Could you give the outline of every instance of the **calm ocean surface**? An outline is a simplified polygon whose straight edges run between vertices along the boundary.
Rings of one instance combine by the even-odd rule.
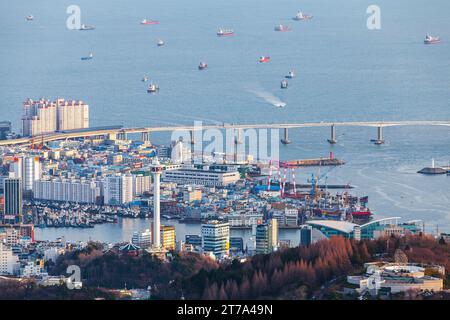
[[[126,1],[0,0],[0,120],[12,120],[15,132],[20,130],[21,103],[25,98],[54,97],[80,98],[91,105],[91,126],[122,124],[126,126],[177,124],[192,124],[195,119],[208,123],[236,122],[243,123],[322,121],[450,120],[450,36],[449,1],[376,0],[381,9],[381,30],[371,31],[366,28],[366,9],[374,1],[356,0],[329,0],[279,1],[233,0],[218,2],[204,0]],[[329,172],[328,183],[352,183],[355,195],[369,195],[369,205],[378,217],[400,216],[407,220],[423,218],[429,231],[439,228],[450,232],[450,177],[417,175],[416,171],[436,160],[438,166],[450,163],[450,127],[394,127],[384,129],[386,144],[377,147],[368,141],[375,137],[375,128],[338,128],[338,144],[332,147],[335,156],[347,161],[346,165]],[[96,239],[110,241],[128,240],[133,230],[145,228],[147,222],[127,219],[116,225],[97,226],[93,229],[38,229],[37,238],[53,238],[65,234],[68,240]],[[280,155],[282,159],[327,156],[330,150],[328,143],[329,128],[290,130],[291,145],[281,146]],[[80,5],[82,23],[96,25],[93,31],[71,31],[66,28],[66,8],[72,4]],[[157,95],[149,95],[141,79],[145,73],[162,88]],[[288,104],[284,109],[278,109],[257,95],[272,94]],[[280,80],[291,68],[297,72],[297,78],[290,80],[289,90],[279,89]],[[300,9],[315,16],[310,22],[297,22],[290,19]],[[440,36],[444,41],[438,45],[424,46],[423,39],[427,33]],[[236,37],[219,38],[214,35],[219,27],[234,28]],[[179,225],[177,229],[179,237],[198,231],[198,227]],[[167,143],[170,134],[151,135],[154,143]],[[274,26],[281,23],[291,26],[292,32],[273,32]],[[140,21],[143,17],[161,21],[159,25],[141,26]],[[298,180],[303,181],[317,169],[299,170]],[[260,55],[271,55],[271,63],[258,64]],[[200,61],[208,62],[208,69],[200,72],[196,69]],[[93,51],[96,57],[89,62],[81,59]],[[164,47],[156,47],[159,37],[167,43]],[[27,22],[25,16],[34,14],[35,21]]]

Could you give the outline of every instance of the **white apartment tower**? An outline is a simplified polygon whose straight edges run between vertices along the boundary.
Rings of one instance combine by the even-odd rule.
[[[133,200],[133,178],[131,174],[124,175],[118,175],[114,176],[106,177],[104,184],[104,203],[111,205],[117,205],[129,203]]]
[[[23,104],[23,114],[22,118],[23,126],[22,130],[24,136],[34,136],[42,134],[51,133],[57,131],[88,128],[89,126],[89,106],[80,100],[76,101],[74,100],[68,101],[59,98],[55,101],[51,101],[46,99],[42,99],[35,101],[31,99],[27,99]]]
[[[33,182],[42,178],[42,165],[40,161],[39,157],[28,156],[24,157],[15,158],[10,168],[10,178],[21,178],[22,182],[23,191],[28,192],[33,190]]]

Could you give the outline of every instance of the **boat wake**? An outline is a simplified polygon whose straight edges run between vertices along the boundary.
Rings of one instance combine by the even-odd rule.
[[[249,90],[251,89],[247,90],[251,93],[255,94],[256,96],[273,105],[273,106],[281,108],[286,106],[286,103],[282,101],[277,97],[271,93],[266,91],[258,90]]]

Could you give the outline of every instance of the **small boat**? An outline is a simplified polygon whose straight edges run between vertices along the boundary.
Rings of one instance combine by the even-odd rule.
[[[305,14],[300,11],[299,11],[293,19],[293,20],[300,21],[304,21],[312,19],[313,16],[311,15]]]
[[[156,85],[152,83],[150,83],[150,85],[148,87],[147,92],[150,93],[154,93],[158,91],[159,91],[159,87]]]
[[[199,66],[198,67],[199,70],[203,70],[207,68],[207,64],[204,62],[200,62]]]
[[[283,25],[279,24],[281,25],[277,25],[274,29],[275,31],[282,32],[286,32],[291,30],[291,28],[287,26]]]
[[[275,103],[274,106],[280,108],[282,108],[286,106],[286,103],[280,102],[279,103]]]
[[[266,63],[270,61],[270,57],[268,56],[261,56],[259,60],[260,63]]]
[[[165,44],[165,42],[161,39],[160,38],[157,42],[157,46],[164,46]]]
[[[434,37],[427,34],[424,40],[424,44],[436,44],[441,42],[440,38],[438,37]]]
[[[281,82],[281,86],[280,84],[281,89],[286,89],[288,88],[288,84],[287,80],[283,79]]]
[[[85,57],[82,57],[81,60],[89,60],[93,59],[93,53],[90,53],[89,56]]]
[[[284,77],[290,79],[291,79],[295,77],[295,74],[293,70],[290,70],[286,76]]]
[[[95,28],[96,27],[92,25],[88,25],[82,24],[81,25],[79,30],[83,31],[88,30],[94,30]]]
[[[142,78],[142,82],[147,82],[148,81],[148,77],[146,75]]]
[[[141,22],[142,25],[150,25],[159,24],[159,21],[149,20],[148,20],[144,18]]]
[[[26,18],[27,21],[33,21],[34,20],[34,16],[32,15],[28,15]]]
[[[234,31],[231,29],[227,29],[219,28],[219,30],[217,32],[217,36],[221,37],[224,36],[232,36],[234,35]]]

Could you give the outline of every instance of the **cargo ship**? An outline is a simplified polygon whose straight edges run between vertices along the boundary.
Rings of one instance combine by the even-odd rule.
[[[152,25],[159,24],[159,21],[149,20],[148,20],[144,18],[141,22],[142,25]]]
[[[90,30],[94,30],[95,28],[95,26],[82,24],[79,30],[82,31]]]
[[[287,164],[291,166],[303,167],[312,166],[336,166],[345,164],[346,163],[342,160],[334,158],[322,158],[318,159],[312,159],[296,160],[292,160],[286,161]]]
[[[277,25],[274,29],[276,31],[282,32],[286,32],[291,30],[290,27],[283,25],[279,24],[281,25]]]
[[[152,83],[150,83],[150,85],[148,87],[147,92],[150,93],[157,93],[155,92],[159,91],[159,87],[156,85]]]
[[[81,60],[89,60],[93,59],[93,53],[90,53],[89,56],[83,57],[82,56]]]
[[[217,32],[217,36],[221,37],[228,36],[232,36],[234,35],[234,31],[231,29],[227,29],[219,28],[219,30]]]
[[[424,40],[424,44],[436,44],[441,42],[440,38],[438,37],[434,37],[427,34]]]
[[[269,62],[271,58],[268,56],[261,56],[259,60],[260,63],[265,63]]]
[[[300,11],[299,11],[293,19],[293,20],[300,21],[304,21],[312,19],[313,16],[308,14],[305,14]]]
[[[198,67],[199,70],[203,70],[207,68],[207,64],[204,62],[200,62],[199,66]]]
[[[284,77],[290,79],[291,79],[295,77],[295,74],[293,70],[290,70],[286,76]]]

